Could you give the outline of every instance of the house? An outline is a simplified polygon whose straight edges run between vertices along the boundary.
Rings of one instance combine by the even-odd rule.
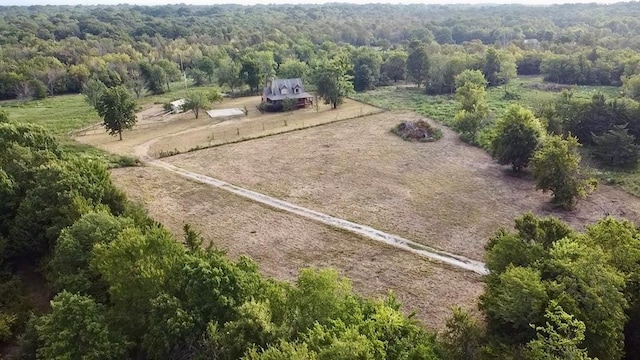
[[[276,105],[281,104],[284,99],[297,99],[297,107],[304,107],[313,103],[313,96],[305,91],[301,78],[294,78],[292,79],[274,79],[269,82],[268,86],[263,89],[262,102]]]

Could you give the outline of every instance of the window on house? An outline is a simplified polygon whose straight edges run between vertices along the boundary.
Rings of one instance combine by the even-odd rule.
[[[296,93],[296,94],[300,92],[300,89],[299,88],[295,88],[294,92]]]
[[[288,92],[286,88],[282,88],[284,89],[281,89],[281,93],[282,95],[286,95]]]

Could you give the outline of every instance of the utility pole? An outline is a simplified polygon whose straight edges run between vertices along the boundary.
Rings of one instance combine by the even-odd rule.
[[[180,64],[181,70],[183,77],[185,85],[185,95],[188,95],[188,88],[187,90],[188,85],[187,80],[186,73],[184,70],[182,55],[182,52],[179,53],[180,59]]]

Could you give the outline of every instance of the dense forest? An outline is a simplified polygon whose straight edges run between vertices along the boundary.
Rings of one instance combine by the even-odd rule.
[[[640,72],[640,58],[636,51],[640,46],[640,7],[635,2],[610,5],[558,5],[548,7],[504,6],[380,5],[357,6],[345,4],[290,6],[251,6],[227,5],[206,7],[180,6],[143,7],[137,6],[99,7],[4,7],[0,18],[0,99],[40,97],[69,92],[79,92],[91,76],[110,86],[126,83],[139,94],[143,87],[152,92],[163,92],[163,79],[178,80],[182,67],[197,83],[215,82],[232,90],[245,86],[256,89],[272,74],[303,75],[306,68],[339,51],[346,52],[355,66],[353,72],[356,90],[364,90],[377,85],[408,78],[425,84],[431,93],[453,92],[453,77],[466,69],[492,68],[487,79],[492,86],[520,74],[542,74],[550,81],[572,84],[619,85]],[[418,45],[424,46],[430,62],[423,75],[406,68],[409,53]],[[496,48],[496,62],[486,65],[483,61],[487,48]]]
[[[640,359],[640,231],[630,222],[606,217],[579,233],[558,220],[526,214],[515,220],[515,231],[499,230],[488,242],[485,260],[489,273],[477,316],[455,308],[444,330],[437,334],[402,312],[394,296],[374,301],[354,294],[349,283],[331,270],[303,270],[293,284],[262,277],[256,264],[246,257],[234,263],[216,249],[202,247],[202,236],[186,225],[179,239],[116,189],[103,163],[63,149],[55,138],[38,126],[16,122],[0,110],[0,346],[19,359],[474,359]],[[255,93],[272,77],[301,77],[317,87],[337,89],[337,95],[323,94],[324,100],[336,107],[343,96],[399,82],[417,87],[425,94],[455,94],[461,108],[453,123],[463,140],[487,148],[498,161],[519,171],[531,162],[541,164],[558,154],[578,167],[578,140],[607,166],[634,167],[640,150],[640,3],[620,3],[611,5],[499,6],[391,5],[173,6],[2,7],[0,14],[0,99],[13,104],[68,93],[82,93],[89,100],[109,88],[139,97],[167,91],[185,75],[196,85],[214,84],[234,96]],[[505,99],[511,97],[508,83],[519,75],[536,75],[560,84],[620,86],[620,97],[611,100],[599,94],[588,100],[574,98],[569,90],[532,110],[514,106],[505,114],[489,114],[485,101],[485,87],[503,87]],[[50,296],[50,308],[36,309],[28,299],[34,278]],[[532,149],[511,148],[525,133]],[[564,204],[571,208],[573,196]]]

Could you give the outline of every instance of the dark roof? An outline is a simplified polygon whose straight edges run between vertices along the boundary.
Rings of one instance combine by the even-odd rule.
[[[281,95],[268,95],[264,98],[274,101],[276,101],[283,100],[289,98],[299,99],[304,98],[313,98],[313,95],[310,94],[306,92],[302,92],[302,93],[293,94]]]
[[[276,79],[272,80],[270,86],[265,87],[263,90],[263,98],[273,100],[282,100],[288,98],[309,98],[314,96],[309,94],[304,91],[304,86],[301,78],[293,78],[291,79]],[[294,88],[300,88],[300,93],[294,93]],[[287,94],[282,94],[281,90],[287,88]]]

